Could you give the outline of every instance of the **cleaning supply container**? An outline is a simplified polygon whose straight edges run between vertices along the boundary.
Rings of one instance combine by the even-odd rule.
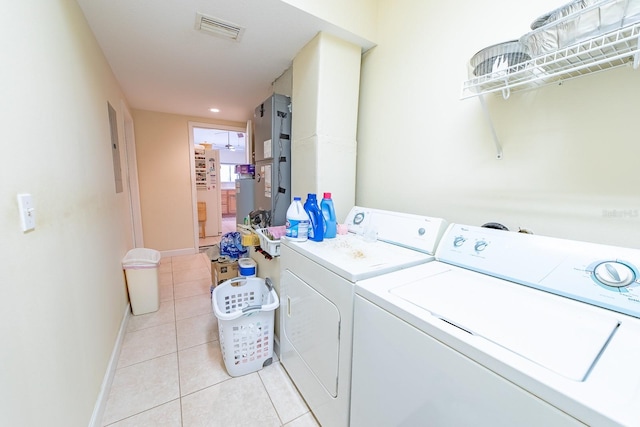
[[[256,261],[250,258],[240,258],[238,261],[239,272],[239,276],[246,277],[255,277],[257,273],[257,266]]]
[[[279,306],[278,296],[269,278],[245,277],[239,277],[224,282],[213,289],[212,302],[214,314],[218,320],[219,340],[225,366],[230,376],[235,377],[255,372],[272,363],[275,309]]]
[[[141,315],[157,311],[159,308],[159,294],[158,271],[161,255],[158,251],[146,248],[134,248],[128,252],[122,260],[122,265],[125,273],[131,308],[133,315]]]
[[[296,241],[306,241],[308,238],[308,229],[310,225],[310,219],[301,202],[301,197],[294,197],[294,199],[287,211],[286,216],[286,228],[285,235],[289,240]]]
[[[310,224],[308,238],[313,241],[319,242],[323,241],[324,235],[324,219],[321,210],[317,203],[316,195],[310,192],[304,205],[304,208],[308,215],[310,219]]]
[[[335,210],[333,202],[331,198],[331,193],[325,192],[321,201],[320,206],[324,220],[324,238],[335,238],[337,233],[337,224]]]

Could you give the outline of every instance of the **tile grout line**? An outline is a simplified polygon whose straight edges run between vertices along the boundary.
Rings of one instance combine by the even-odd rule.
[[[285,425],[284,421],[282,417],[278,411],[272,397],[267,388],[262,377],[258,370],[258,377],[267,395],[275,413],[278,418],[280,422],[281,427]]]
[[[182,395],[181,385],[180,366],[180,358],[178,342],[178,330],[177,323],[176,302],[175,293],[176,291],[174,278],[172,273],[172,282],[173,299],[172,299],[174,307],[174,321],[175,329],[176,351],[177,370],[178,380],[178,390],[179,394],[178,398],[180,406],[180,426],[184,427],[184,415]],[[173,265],[172,267],[172,271],[173,273]]]

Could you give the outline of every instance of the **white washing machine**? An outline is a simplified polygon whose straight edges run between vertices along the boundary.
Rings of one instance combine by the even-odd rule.
[[[363,281],[356,284],[351,421],[352,426],[390,425],[467,426],[640,426],[640,250],[615,247],[452,224],[440,242],[434,262]]]
[[[345,222],[350,233],[320,242],[294,242],[283,239],[281,246],[280,340],[281,362],[322,426],[336,427],[349,425],[354,287],[359,281],[373,277],[380,277],[390,272],[433,261],[435,248],[446,227],[446,222],[442,219],[357,207],[353,207]]]

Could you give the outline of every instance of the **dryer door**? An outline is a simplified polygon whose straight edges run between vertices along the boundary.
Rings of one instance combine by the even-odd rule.
[[[282,361],[288,371],[299,369],[310,370],[330,395],[336,398],[337,392],[339,361],[339,346],[340,314],[338,308],[330,301],[290,271],[285,270],[281,279],[282,292],[281,303],[281,308],[284,312],[282,318],[282,327],[284,334],[281,345],[282,349]],[[291,376],[296,377],[294,371]]]

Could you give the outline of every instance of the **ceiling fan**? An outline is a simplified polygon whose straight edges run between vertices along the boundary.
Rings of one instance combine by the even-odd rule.
[[[233,145],[230,144],[230,142],[229,138],[230,132],[228,132],[227,135],[227,144],[224,146],[230,151],[235,151],[237,147]],[[244,133],[238,132],[237,135],[238,139],[240,138],[244,138]]]

